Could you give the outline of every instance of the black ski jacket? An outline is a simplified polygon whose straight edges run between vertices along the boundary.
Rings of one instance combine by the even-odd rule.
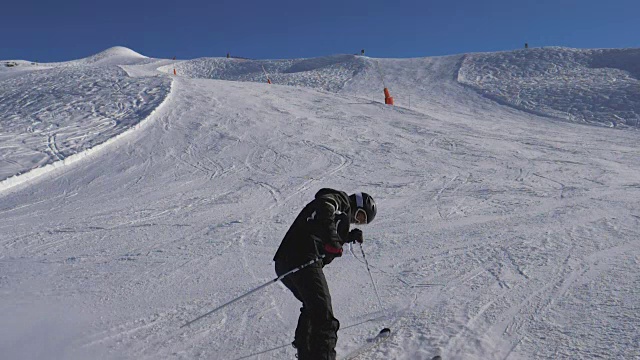
[[[342,246],[348,239],[351,209],[348,195],[344,192],[327,188],[323,188],[317,192],[314,200],[307,204],[297,217],[289,229],[275,255],[274,261],[286,264],[293,268],[316,258],[321,254],[325,254],[323,265],[330,263],[334,258],[342,255]]]

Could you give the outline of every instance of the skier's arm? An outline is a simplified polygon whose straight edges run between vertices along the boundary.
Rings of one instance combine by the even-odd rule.
[[[337,221],[349,223],[348,216],[342,213],[338,201],[331,196],[324,196],[316,199],[317,202],[315,215],[316,231],[315,235],[321,240],[324,251],[330,255],[337,256],[342,256],[342,246],[343,242],[339,234],[336,224]]]

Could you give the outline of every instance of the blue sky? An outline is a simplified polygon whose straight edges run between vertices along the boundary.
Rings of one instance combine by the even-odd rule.
[[[233,55],[261,59],[296,58],[359,52],[362,48],[371,57],[416,57],[516,49],[528,42],[532,46],[563,46],[583,48],[640,47],[640,0],[529,1],[507,0],[451,0],[447,1],[389,0],[349,1],[326,0],[316,1],[249,0],[221,1],[214,0],[152,1],[6,0],[0,13],[0,59],[22,59],[42,62],[68,60],[85,57],[116,45],[125,46],[145,55],[153,57],[186,59],[200,57]]]

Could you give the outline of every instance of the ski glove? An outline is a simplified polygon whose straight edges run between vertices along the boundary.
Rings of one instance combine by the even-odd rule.
[[[361,244],[364,241],[363,234],[362,230],[358,229],[353,229],[349,232],[348,241],[349,242],[357,242]]]

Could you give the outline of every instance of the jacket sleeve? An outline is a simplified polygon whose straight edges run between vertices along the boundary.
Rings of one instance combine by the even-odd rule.
[[[344,209],[340,209],[340,202],[331,195],[325,195],[316,199],[314,222],[314,230],[313,235],[320,239],[322,243],[324,253],[331,256],[342,256],[342,245],[344,242],[341,238],[338,232],[338,228],[345,226],[341,223],[345,221],[348,227],[348,216],[341,211]]]

